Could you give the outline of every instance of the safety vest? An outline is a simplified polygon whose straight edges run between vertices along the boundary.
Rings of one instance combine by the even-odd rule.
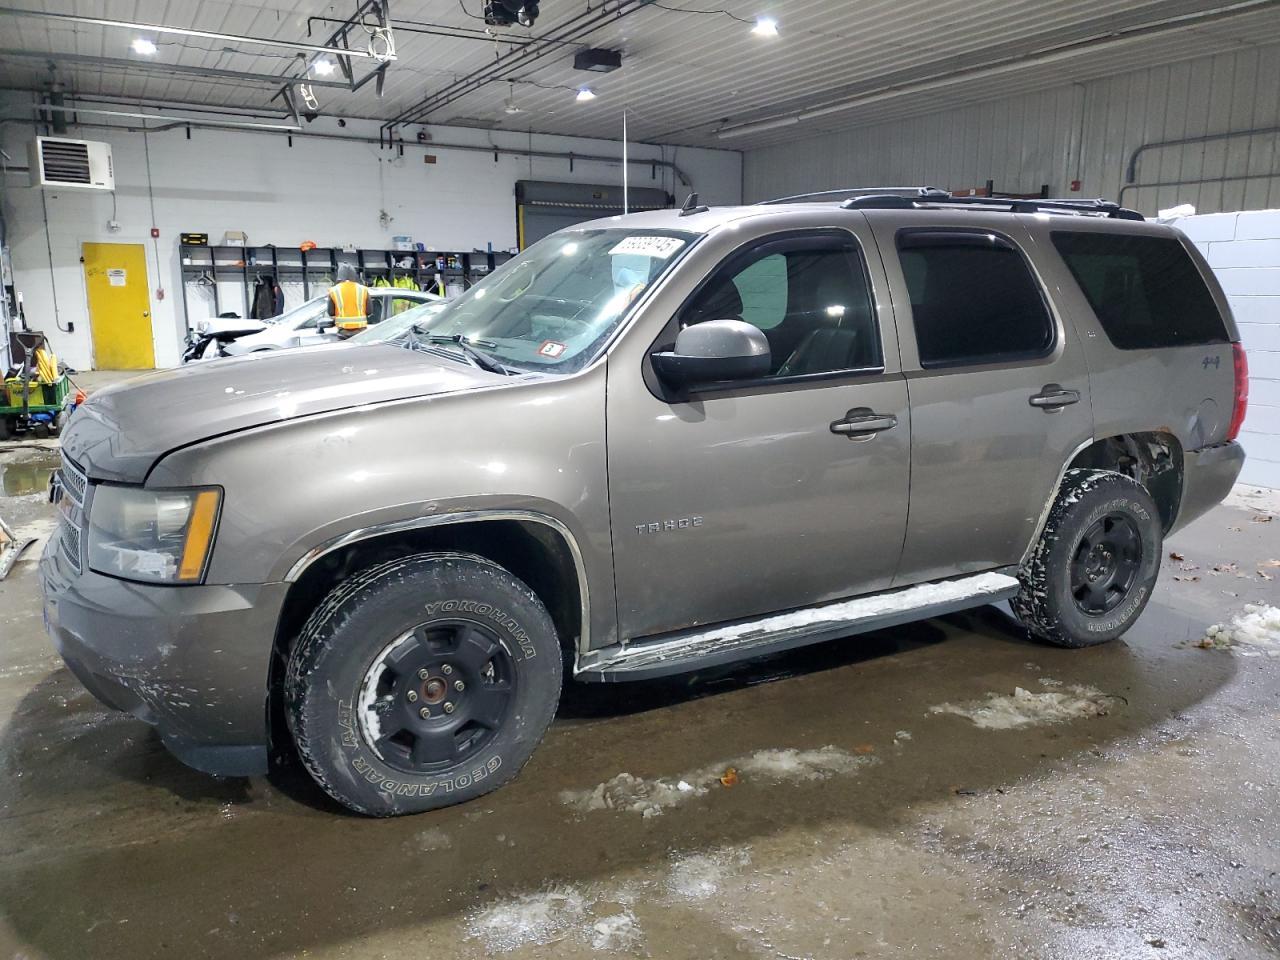
[[[339,283],[330,288],[328,295],[337,327],[342,330],[359,330],[368,327],[369,300],[370,296],[368,288],[355,281],[347,280]]]

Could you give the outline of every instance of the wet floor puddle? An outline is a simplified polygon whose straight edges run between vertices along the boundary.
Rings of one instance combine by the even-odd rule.
[[[15,497],[44,492],[48,487],[49,477],[58,468],[58,456],[54,455],[36,457],[9,462],[0,462],[0,496]]]

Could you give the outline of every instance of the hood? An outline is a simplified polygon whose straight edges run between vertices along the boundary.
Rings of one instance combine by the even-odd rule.
[[[286,420],[382,402],[431,396],[497,384],[518,382],[524,378],[508,377],[430,354],[381,344],[362,346],[334,344],[191,365],[146,375],[97,391],[73,415],[61,445],[66,454],[98,479],[140,482],[158,458],[175,449],[225,434]]]

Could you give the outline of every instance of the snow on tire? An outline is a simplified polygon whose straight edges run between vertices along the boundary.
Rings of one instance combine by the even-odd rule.
[[[338,802],[359,813],[381,817],[420,812],[466,801],[490,792],[515,777],[542,738],[555,714],[562,681],[562,656],[554,625],[537,595],[508,571],[483,557],[458,553],[425,553],[394,560],[368,568],[334,589],[308,619],[290,656],[285,679],[286,718],[304,764],[317,783]]]
[[[1047,643],[1067,647],[1085,647],[1105,642],[1120,636],[1134,623],[1148,602],[1159,572],[1163,533],[1157,507],[1146,489],[1132,478],[1112,471],[1075,469],[1067,471],[1059,494],[1051,508],[1042,535],[1019,574],[1021,590],[1011,603],[1015,614],[1033,635]]]

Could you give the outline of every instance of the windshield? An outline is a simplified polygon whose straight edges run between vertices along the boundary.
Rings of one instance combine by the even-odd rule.
[[[283,324],[289,329],[294,329],[299,321],[313,320],[323,312],[325,297],[321,296],[305,301],[300,305],[273,317],[265,319],[264,322],[272,325]]]
[[[430,330],[435,318],[446,306],[445,300],[432,300],[399,313],[349,338],[347,342],[358,344],[392,341],[402,338],[414,324],[419,324],[422,330]]]
[[[508,367],[566,374],[582,368],[594,358],[600,346],[625,318],[629,307],[697,240],[697,234],[666,230],[596,229],[563,231],[549,236],[523,252],[418,326],[436,336],[461,336]]]

